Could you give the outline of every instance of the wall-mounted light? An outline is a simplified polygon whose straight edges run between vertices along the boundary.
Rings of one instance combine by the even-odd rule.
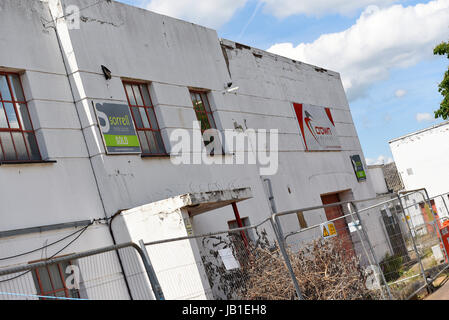
[[[226,90],[225,89],[222,93],[224,94],[227,93],[231,93],[236,91],[240,89],[239,88],[237,85],[236,87],[230,88]]]
[[[104,75],[106,80],[110,80],[112,78],[112,74],[110,70],[106,67],[103,65],[101,65],[102,71]]]

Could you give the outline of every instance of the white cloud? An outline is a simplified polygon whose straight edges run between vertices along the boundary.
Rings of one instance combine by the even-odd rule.
[[[264,10],[266,13],[270,13],[280,18],[282,18],[293,15],[298,14],[315,15],[313,16],[336,13],[345,15],[353,13],[358,9],[365,8],[370,5],[376,5],[383,6],[399,1],[397,0],[299,0],[261,0],[266,3]]]
[[[247,0],[151,0],[146,6],[147,9],[158,13],[182,19],[212,28],[218,28],[231,19],[235,12],[240,8],[244,6]]]
[[[370,158],[366,158],[366,161],[367,165],[377,165],[386,164],[390,163],[394,161],[393,158],[389,157],[385,157],[384,155],[380,155],[377,159]]]
[[[395,91],[395,96],[398,98],[402,98],[400,97],[406,96],[404,95],[408,92],[407,91],[402,89],[399,89]]]
[[[302,43],[296,46],[291,43],[278,43],[270,47],[268,51],[308,63],[340,72],[349,100],[353,100],[364,95],[366,91],[373,83],[388,78],[391,68],[404,68],[414,65],[420,61],[433,56],[433,47],[443,40],[447,40],[449,33],[449,0],[436,0],[429,3],[406,7],[397,4],[384,9],[374,6],[367,7],[353,26],[339,33],[324,34],[312,43]]]
[[[207,26],[214,28],[218,28],[230,20],[237,10],[252,0],[140,0],[148,10]],[[351,14],[356,10],[374,4],[381,6],[393,3],[400,0],[300,0],[258,0],[256,13],[263,4],[264,12],[280,18],[284,18],[292,15],[301,14],[312,15],[335,14]],[[247,24],[248,25],[254,17],[249,17]]]
[[[430,122],[435,120],[435,117],[433,116],[429,113],[417,113],[416,116],[416,120],[419,122]]]

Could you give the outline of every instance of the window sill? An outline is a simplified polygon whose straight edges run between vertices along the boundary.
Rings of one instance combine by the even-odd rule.
[[[17,160],[15,161],[0,161],[0,166],[3,165],[15,165],[38,164],[44,164],[57,163],[57,161],[55,160],[33,160],[29,161],[21,160]]]

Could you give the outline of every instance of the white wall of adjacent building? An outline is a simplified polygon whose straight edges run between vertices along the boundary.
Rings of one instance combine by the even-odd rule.
[[[391,150],[397,166],[398,171],[402,178],[406,189],[408,190],[426,187],[431,197],[449,191],[447,180],[449,176],[448,157],[449,159],[449,147],[447,143],[449,136],[449,121],[444,123],[389,141]]]
[[[449,186],[448,182],[449,172],[448,162],[449,156],[449,146],[447,142],[449,138],[449,122],[443,122],[443,123],[394,139],[389,142],[392,153],[399,173],[404,184],[406,190],[412,190],[422,188],[426,188],[430,198],[449,192]],[[435,201],[436,208],[440,215],[448,216],[447,208],[440,196]],[[449,198],[444,194],[444,199],[449,206]],[[422,202],[422,199],[417,201]]]

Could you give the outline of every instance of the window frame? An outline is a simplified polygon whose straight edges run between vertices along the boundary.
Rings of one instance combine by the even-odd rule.
[[[212,110],[212,106],[210,102],[209,97],[210,90],[201,89],[195,88],[189,88],[189,94],[196,117],[197,121],[199,121],[201,128],[200,127],[203,143],[206,148],[213,140],[207,141],[204,138],[204,133],[206,130],[213,129],[220,132],[217,126],[217,121],[215,120],[214,111]],[[192,98],[192,94],[200,96],[204,111],[199,111],[196,107]],[[216,153],[214,149],[208,156],[215,156],[220,155],[224,156],[226,154],[225,150],[225,146],[221,140],[219,142],[221,149],[219,153]],[[209,128],[204,130],[201,121],[198,117],[199,112],[205,114],[205,119],[207,119]],[[213,122],[213,126],[211,125],[209,115]],[[206,104],[204,101],[204,99],[207,103],[208,108],[206,108]],[[195,97],[195,101],[199,101],[196,99]],[[210,111],[206,110],[209,108]]]
[[[203,113],[206,115],[205,119],[207,119],[209,126],[210,129],[213,129],[218,130],[209,99],[208,95],[209,91],[196,89],[189,89],[190,98],[194,109],[197,120],[200,122],[201,126],[201,133],[203,134],[207,129],[203,130],[201,121],[198,117],[198,113]],[[192,94],[197,94],[200,96],[204,111],[199,111],[195,106],[192,98]],[[205,98],[210,111],[207,110],[203,97]],[[210,115],[211,118],[213,122],[214,126],[211,125],[208,115]]]
[[[0,127],[0,132],[3,133],[5,132],[10,134],[11,140],[14,150],[16,158],[14,159],[6,159],[3,143],[0,136],[0,150],[2,154],[2,158],[0,159],[0,163],[25,163],[42,162],[42,155],[36,135],[28,104],[26,98],[20,73],[16,72],[0,71],[0,75],[5,77],[11,99],[12,100],[4,100],[0,91],[0,105],[2,108],[0,112],[4,112],[5,118],[9,128],[4,128]],[[20,159],[17,151],[16,142],[13,133],[20,133],[27,153],[28,159]],[[5,103],[12,104],[19,127],[20,128],[12,128],[10,125],[9,118],[5,108]],[[23,127],[22,117],[18,110],[17,104],[25,105],[31,129],[30,131]],[[37,159],[32,159],[32,153],[25,137],[25,134],[29,134],[33,135],[35,141],[38,154],[36,155]],[[20,85],[21,94],[25,100],[19,100],[13,87],[12,81],[9,79],[13,76],[16,76],[18,80],[18,84]]]
[[[41,268],[46,270],[50,284],[51,284],[52,290],[50,291],[46,291],[44,290],[38,268],[32,270],[33,274],[36,278],[39,288],[35,288],[38,290],[38,295],[43,296],[52,297],[59,298],[55,295],[60,292],[64,292],[64,298],[80,298],[80,294],[79,290],[75,290],[76,297],[71,295],[71,289],[67,288],[66,283],[66,278],[64,278],[64,273],[62,269],[61,263],[54,263],[56,264],[47,265]],[[53,267],[56,266],[58,271],[59,279],[61,282],[63,287],[61,288],[55,289],[54,284],[54,280],[48,267]],[[53,298],[43,298],[43,297],[39,299],[45,300],[49,299],[53,300]],[[75,265],[70,261],[65,261],[70,265]]]
[[[142,157],[155,157],[168,156],[167,150],[164,143],[161,130],[159,124],[152,99],[148,82],[133,80],[126,79],[122,79],[122,82],[125,93],[130,111],[134,124],[141,148],[142,152]],[[150,132],[153,134],[153,138],[157,146],[157,139],[153,132],[159,132],[160,137],[162,145],[163,151],[162,153],[152,153],[150,145],[146,132]],[[134,115],[133,108],[137,109],[142,108],[145,110],[146,119],[150,126],[150,128],[140,127],[139,128]],[[150,152],[146,152],[142,149],[142,145],[141,138],[138,131],[145,132],[146,143],[150,149]],[[142,92],[141,86],[145,86],[147,90],[150,106],[145,105],[145,101],[144,96]],[[139,106],[133,86],[138,86],[139,90],[140,98],[144,104]],[[133,97],[136,104],[132,104],[127,90],[126,85],[132,86],[131,87],[134,97]],[[157,130],[153,129],[152,126],[151,118],[149,114],[149,109],[152,110],[157,127]],[[139,110],[140,118],[142,115]]]

